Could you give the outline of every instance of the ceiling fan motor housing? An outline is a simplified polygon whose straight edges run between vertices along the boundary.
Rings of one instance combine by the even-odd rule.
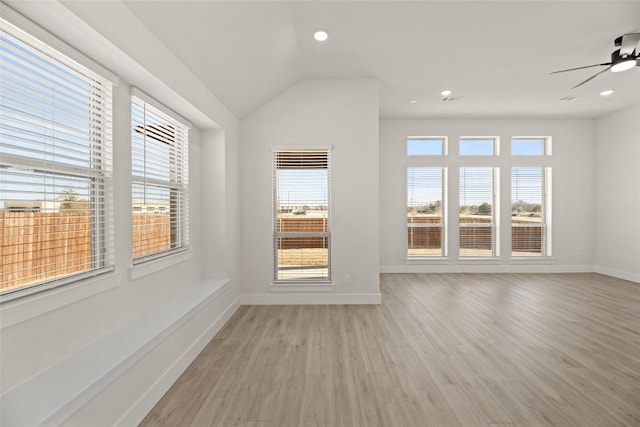
[[[611,63],[614,64],[618,63],[618,62],[626,60],[629,56],[628,54],[622,55],[620,54],[620,50],[618,49],[611,53]]]

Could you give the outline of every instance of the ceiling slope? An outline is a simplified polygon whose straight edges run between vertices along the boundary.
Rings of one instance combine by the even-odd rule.
[[[305,78],[376,78],[380,80],[380,113],[382,117],[596,117],[640,103],[640,67],[621,73],[608,72],[574,90],[570,88],[593,74],[593,68],[550,76],[551,71],[608,61],[615,38],[625,33],[640,31],[640,2],[634,1],[351,1],[124,1],[125,5],[152,34],[163,44],[239,118],[245,117],[293,84]],[[327,30],[330,38],[321,44],[313,40],[312,34],[317,29]],[[450,88],[458,101],[443,103],[440,91]],[[598,94],[605,89],[615,89],[614,95],[605,98]]]

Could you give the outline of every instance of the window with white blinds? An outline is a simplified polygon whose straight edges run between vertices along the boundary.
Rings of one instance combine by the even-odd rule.
[[[327,282],[331,281],[330,264],[330,152],[326,150],[274,150],[273,157],[274,255],[274,282]]]
[[[440,256],[446,256],[446,186],[447,168],[441,167],[432,167],[410,166],[407,170],[407,236],[408,248],[407,253],[408,257],[413,258]]]
[[[512,244],[511,253],[512,257],[550,256],[551,249],[550,244],[550,236],[551,200],[550,196],[551,186],[551,167],[513,167],[511,174],[511,240]]]
[[[8,22],[2,18],[0,39],[0,293],[8,293],[37,287],[43,289],[111,269],[113,265],[113,233],[111,204],[112,154],[112,83]]]
[[[136,90],[132,98],[132,208],[133,230],[133,258],[136,263],[172,253],[187,248],[189,243],[188,176],[188,126],[168,113],[164,112],[142,99],[143,94]]]
[[[495,167],[461,167],[459,179],[459,257],[489,257],[498,256],[498,208],[499,204],[498,197],[499,169]]]

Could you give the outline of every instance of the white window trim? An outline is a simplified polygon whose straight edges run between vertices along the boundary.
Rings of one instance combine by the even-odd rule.
[[[408,181],[407,172],[409,168],[413,167],[438,168],[442,169],[444,174],[443,181],[442,196],[444,204],[442,214],[442,233],[441,237],[442,241],[441,255],[433,256],[408,256],[409,244],[406,235],[408,228],[406,210],[406,205],[403,221],[405,232],[405,248],[404,255],[407,262],[419,263],[423,262],[436,263],[450,260],[449,245],[449,233],[450,229],[449,222],[449,194],[448,190],[449,180],[449,167],[444,162],[434,163],[431,159],[444,159],[445,155],[433,156],[406,156],[411,159],[417,159],[424,158],[430,160],[422,162],[420,160],[408,162],[404,168],[404,199],[406,204],[408,197]],[[424,137],[427,138],[437,138],[435,137]]]
[[[541,264],[554,263],[556,259],[553,252],[553,229],[552,225],[553,219],[553,203],[552,199],[553,191],[553,167],[546,165],[546,162],[539,162],[533,165],[521,166],[519,162],[518,165],[511,165],[511,173],[514,168],[525,167],[539,167],[543,169],[543,195],[545,208],[544,211],[544,219],[543,228],[545,229],[544,242],[544,251],[545,255],[537,256],[513,256],[513,248],[510,248],[509,255],[510,264]],[[534,157],[540,159],[546,158],[543,156],[516,156],[519,157]],[[509,220],[509,235],[512,236],[512,224]],[[511,194],[514,188],[510,188]]]
[[[490,225],[482,227],[488,228],[492,227],[492,236],[494,243],[492,250],[492,255],[484,257],[472,256],[466,256],[460,255],[459,236],[460,229],[464,228],[460,222],[459,213],[456,213],[458,234],[458,251],[457,256],[458,260],[466,261],[487,260],[502,260],[501,245],[500,245],[502,233],[500,219],[500,209],[501,211],[500,198],[502,188],[500,184],[502,166],[477,164],[470,164],[466,162],[457,166],[458,174],[458,182],[459,182],[461,169],[466,168],[491,168],[493,173],[493,198],[492,215],[493,221]],[[460,188],[458,188],[458,201],[460,196]],[[481,157],[493,158],[493,156],[476,156]],[[463,158],[468,156],[460,156]],[[472,228],[470,226],[466,228]]]
[[[329,244],[328,253],[328,279],[324,280],[301,280],[297,279],[289,280],[276,280],[275,277],[277,273],[277,249],[275,246],[274,234],[275,230],[271,230],[272,234],[273,258],[273,270],[272,274],[273,278],[270,285],[270,290],[274,292],[285,292],[318,291],[323,291],[330,292],[335,290],[333,282],[332,255],[332,238],[331,234],[332,222],[332,205],[331,200],[332,196],[331,185],[331,174],[333,150],[333,145],[324,146],[308,145],[310,146],[292,145],[271,145],[270,150],[272,160],[274,153],[281,151],[328,151],[330,160],[329,163],[329,184],[328,211],[328,222],[329,226],[328,239]],[[272,186],[272,199],[275,194],[276,188]],[[273,162],[271,168],[272,176],[275,172]],[[272,205],[272,215],[275,215],[275,209]],[[274,224],[274,217],[270,223]]]
[[[130,278],[133,280],[156,272],[188,260],[192,257],[191,250],[190,239],[185,245],[164,251],[136,258],[132,258],[132,266],[130,269]],[[136,87],[131,87],[130,92],[132,98],[131,105],[133,105],[133,96],[150,105],[171,118],[179,122],[189,130],[192,128],[192,123],[166,106]],[[177,185],[173,187],[186,190],[185,195],[186,218],[183,223],[179,224],[180,230],[182,234],[182,228],[185,227],[188,235],[191,222],[190,217],[191,213],[189,187],[185,188]],[[145,183],[153,183],[154,179],[145,178]],[[188,172],[189,160],[187,155],[187,182],[189,179]],[[158,182],[160,186],[167,186],[166,181]],[[130,183],[131,186],[138,181],[132,179]],[[189,137],[184,142],[188,147],[189,141]]]

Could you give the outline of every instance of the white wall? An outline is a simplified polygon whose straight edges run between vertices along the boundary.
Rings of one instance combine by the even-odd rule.
[[[378,202],[378,81],[369,79],[305,80],[293,86],[244,120],[241,125],[241,204],[240,219],[242,226],[243,301],[251,303],[336,303],[379,302],[378,252],[379,244]],[[291,294],[270,291],[273,275],[272,206],[272,161],[271,150],[273,146],[321,147],[332,146],[331,195],[331,223],[332,243],[331,256],[334,291],[324,294],[304,292]],[[344,284],[345,275],[351,275],[351,285]]]
[[[640,282],[640,222],[639,218],[640,206],[640,105],[599,118],[596,123],[596,271],[605,274],[633,281]]]
[[[527,271],[548,272],[592,271],[595,257],[594,247],[595,193],[594,124],[592,120],[563,120],[541,119],[524,120],[474,119],[427,119],[423,120],[382,120],[380,126],[380,234],[381,240],[380,263],[382,272],[517,272]],[[502,197],[501,258],[498,263],[485,264],[459,261],[452,250],[448,261],[406,261],[406,140],[408,136],[447,136],[450,148],[447,161],[452,165],[458,165],[457,142],[460,136],[499,136],[501,155],[493,158],[493,165],[501,167],[501,187],[510,186],[510,167],[527,160],[521,159],[512,159],[510,155],[510,140],[512,136],[552,136],[553,154],[550,159],[545,159],[553,169],[553,256],[551,261],[509,262],[509,252],[504,249],[510,247],[509,234],[510,206]],[[455,224],[456,211],[449,209],[449,224]],[[457,200],[457,193],[449,193],[449,201]],[[455,249],[451,237],[457,236],[450,227],[450,241]]]

